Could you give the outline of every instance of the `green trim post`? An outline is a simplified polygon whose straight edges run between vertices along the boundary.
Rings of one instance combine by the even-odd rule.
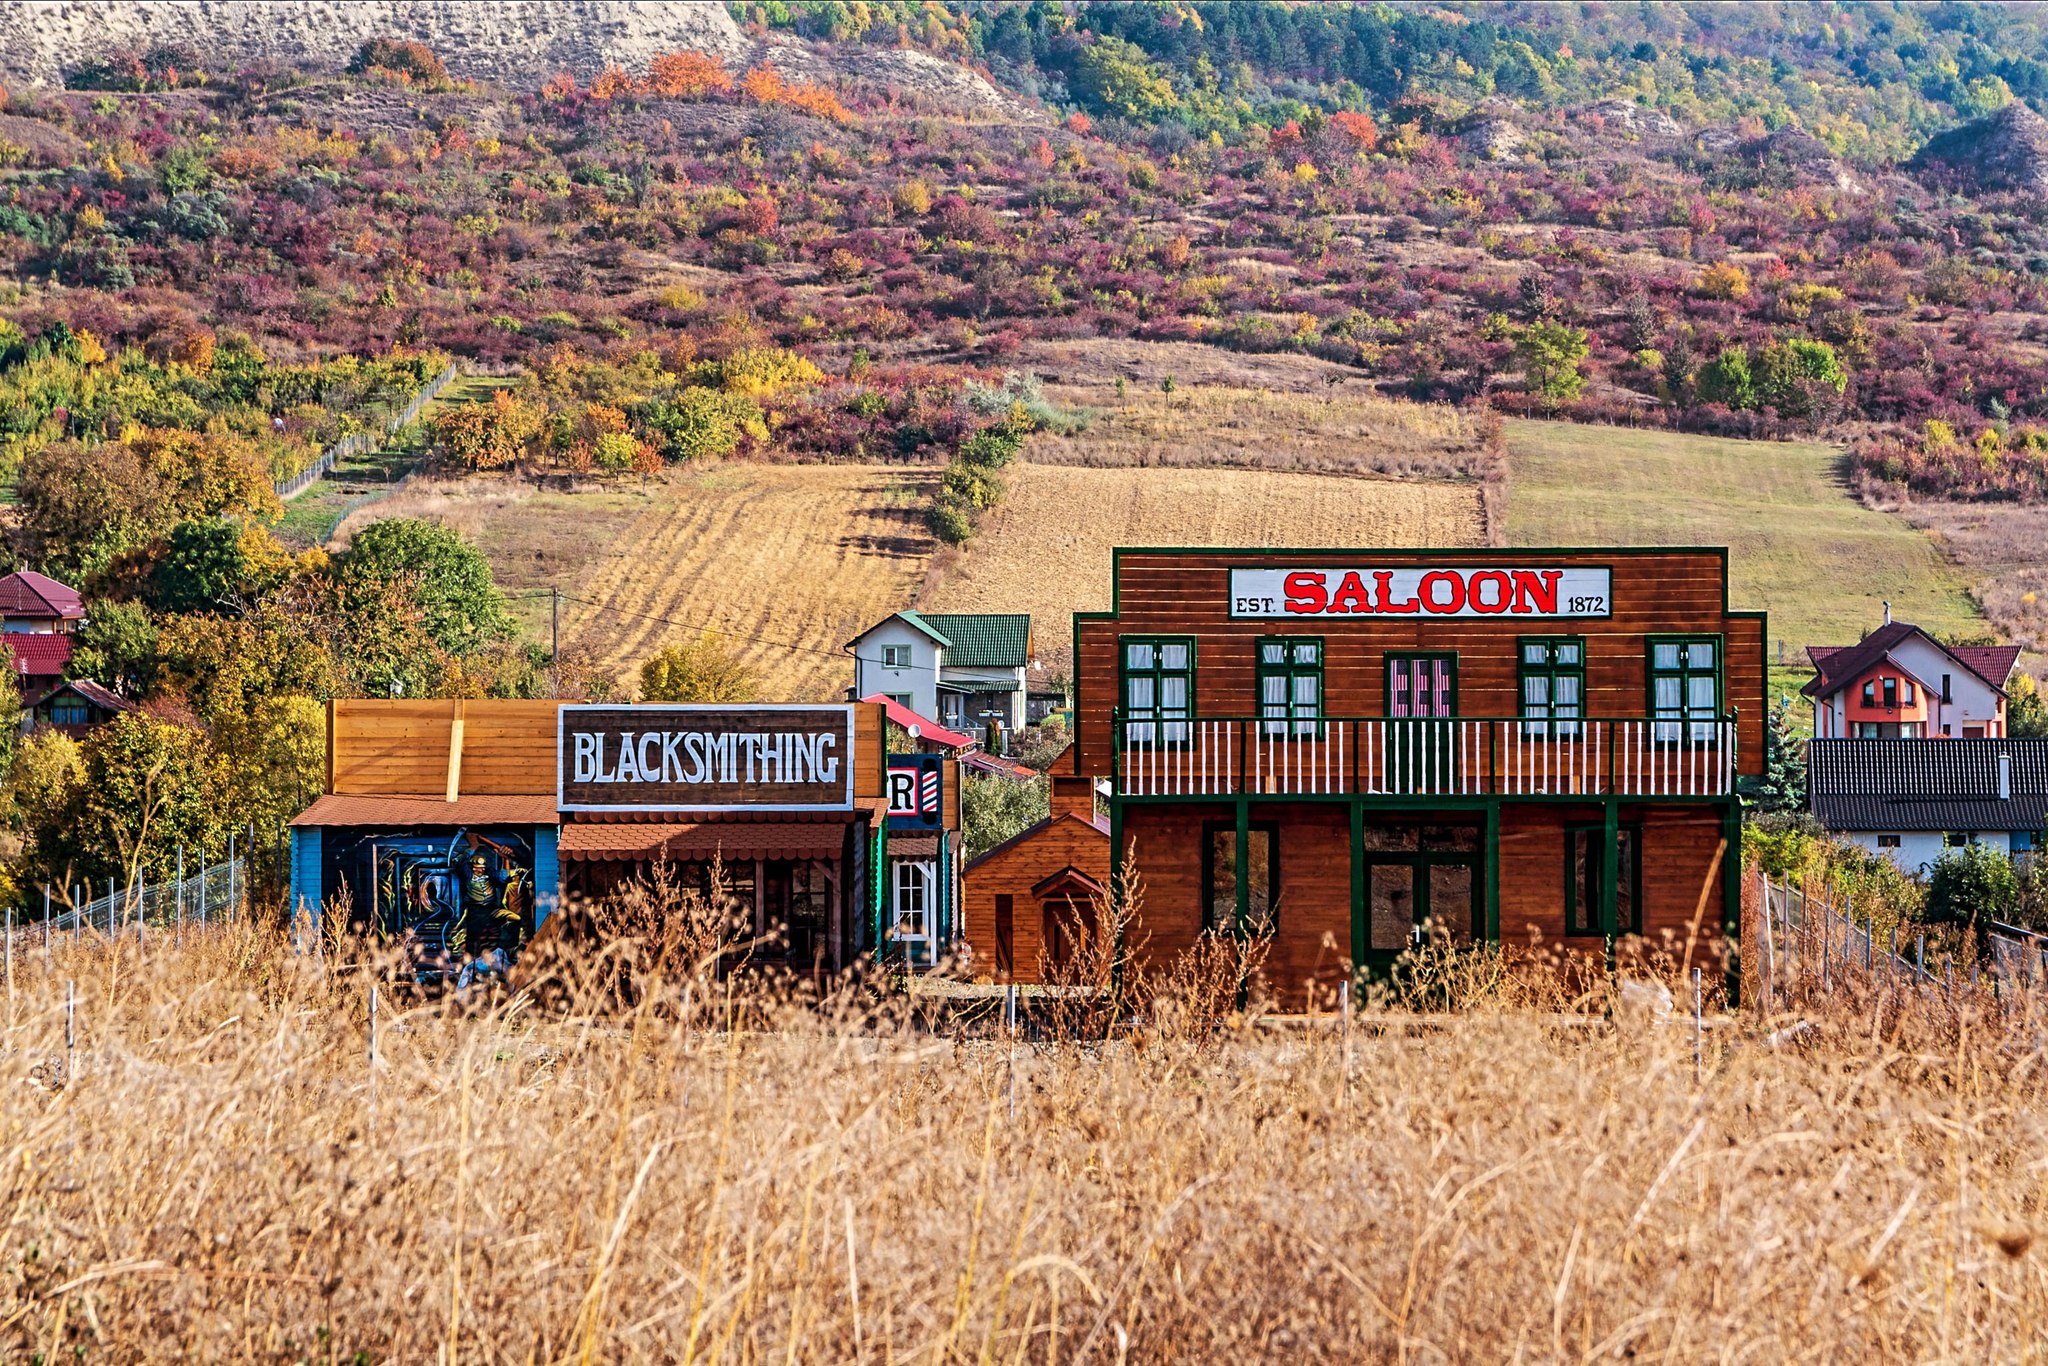
[[[1241,939],[1249,933],[1249,885],[1246,873],[1249,857],[1249,800],[1240,796],[1235,804],[1235,852],[1234,856],[1235,932]]]
[[[1366,873],[1364,859],[1364,805],[1355,799],[1349,806],[1351,878],[1351,950],[1353,981],[1357,982],[1363,969],[1368,939],[1367,928]]]
[[[1723,831],[1727,846],[1721,864],[1724,928],[1727,944],[1726,992],[1729,1008],[1741,1005],[1741,935],[1742,817],[1740,800],[1732,797],[1723,808]]]
[[[1486,805],[1482,842],[1483,846],[1484,908],[1485,938],[1496,945],[1500,942],[1500,862],[1499,845],[1501,825],[1501,806],[1497,800]]]
[[[1608,973],[1612,976],[1616,967],[1616,945],[1618,929],[1619,831],[1618,804],[1611,799],[1602,802],[1602,871],[1599,895],[1599,921],[1605,946]]]

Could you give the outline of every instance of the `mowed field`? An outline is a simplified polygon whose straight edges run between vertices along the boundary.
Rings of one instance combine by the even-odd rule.
[[[1837,449],[1819,444],[1759,442],[1550,422],[1511,421],[1507,424],[1510,476],[1505,527],[1509,544],[1528,546],[1667,545],[1729,546],[1732,606],[1767,610],[1773,664],[1781,641],[1788,670],[1774,682],[1778,687],[1805,668],[1804,646],[1811,643],[1850,643],[1881,622],[1885,600],[1896,616],[1938,632],[1988,630],[1966,588],[1965,575],[1946,561],[1934,543],[1896,515],[1865,508],[1843,487]]]
[[[938,566],[919,605],[935,611],[1030,611],[1039,654],[1050,673],[1063,672],[1071,656],[1071,613],[1107,609],[1111,604],[1111,551],[1118,546],[1450,546],[1479,544],[1483,537],[1478,488],[1470,484],[1406,482],[1239,469],[1098,468],[1028,464],[1010,470],[1011,492],[964,554]]]

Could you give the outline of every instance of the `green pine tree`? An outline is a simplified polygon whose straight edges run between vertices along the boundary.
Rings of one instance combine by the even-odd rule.
[[[1803,811],[1807,805],[1807,768],[1804,747],[1791,733],[1788,704],[1781,702],[1771,713],[1767,724],[1765,752],[1765,772],[1756,794],[1755,804],[1759,810],[1769,813]]]

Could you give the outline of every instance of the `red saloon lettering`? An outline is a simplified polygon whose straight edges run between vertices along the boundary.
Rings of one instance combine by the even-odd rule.
[[[1606,567],[1536,567],[1492,568],[1411,566],[1392,569],[1353,568],[1235,569],[1230,571],[1231,616],[1241,619],[1276,619],[1362,615],[1495,616],[1566,618],[1611,616],[1611,571]]]

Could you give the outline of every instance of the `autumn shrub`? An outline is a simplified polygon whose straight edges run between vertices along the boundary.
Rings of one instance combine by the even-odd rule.
[[[392,38],[375,38],[362,43],[346,69],[353,74],[368,75],[430,89],[445,89],[451,84],[444,62],[426,44],[417,41]]]
[[[651,60],[645,87],[648,94],[669,98],[697,99],[730,93],[733,88],[733,77],[718,59],[698,52],[679,51],[659,54]]]

